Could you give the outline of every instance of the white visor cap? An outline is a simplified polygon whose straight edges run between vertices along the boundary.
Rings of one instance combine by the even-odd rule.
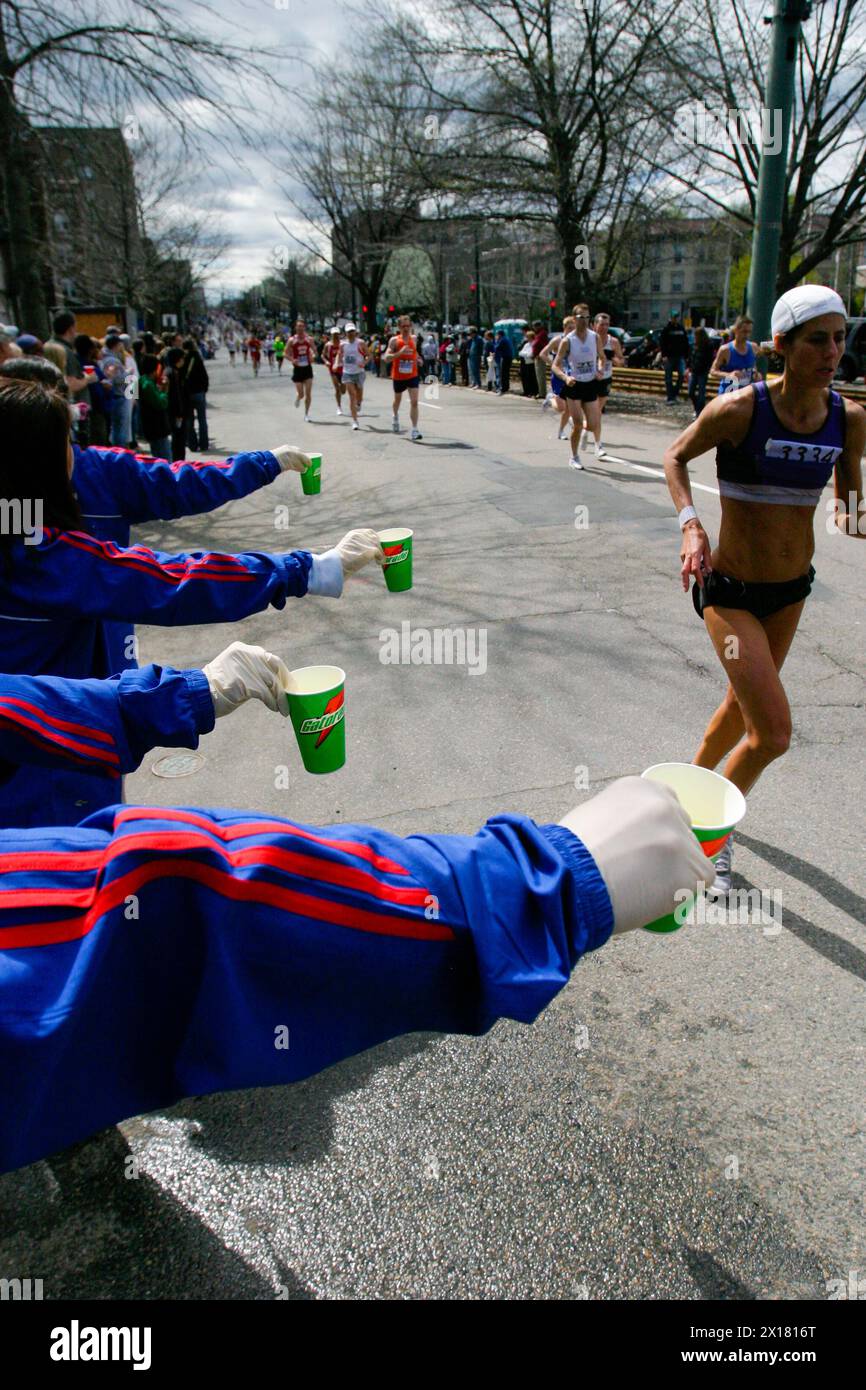
[[[772,334],[784,334],[809,320],[827,314],[836,313],[847,319],[846,307],[840,295],[828,286],[805,284],[793,288],[781,296],[774,306],[771,321]]]

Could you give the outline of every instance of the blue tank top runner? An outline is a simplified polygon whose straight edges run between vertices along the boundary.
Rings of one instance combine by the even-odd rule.
[[[756,354],[750,341],[746,346],[746,351],[741,353],[732,342],[728,345],[728,360],[726,365],[722,370],[729,372],[737,371],[740,375],[739,383],[726,378],[719,383],[718,394],[724,394],[732,390],[740,389],[756,380],[758,374],[756,368]]]
[[[753,413],[749,429],[742,443],[736,446],[719,445],[716,457],[720,496],[749,502],[816,507],[845,446],[845,409],[843,397],[830,389],[828,414],[823,424],[815,433],[804,434],[791,430],[780,422],[773,408],[766,383],[762,381],[753,385]]]

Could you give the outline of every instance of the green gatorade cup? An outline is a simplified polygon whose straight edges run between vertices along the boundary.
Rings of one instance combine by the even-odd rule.
[[[305,769],[310,773],[321,774],[335,771],[344,766],[346,760],[344,702],[345,671],[335,666],[312,666],[291,671],[291,687],[286,692],[289,712]]]
[[[384,574],[388,590],[392,592],[402,592],[412,588],[412,569],[413,531],[406,528],[393,528],[377,533],[385,555]]]
[[[303,493],[307,495],[315,495],[321,493],[321,476],[322,458],[321,454],[310,454],[310,466],[300,474]]]
[[[738,787],[716,772],[687,763],[662,763],[652,766],[643,772],[642,777],[668,785],[673,789],[691,821],[693,831],[708,859],[712,862],[722,849],[733,829],[742,819],[746,811],[746,801]],[[646,925],[644,929],[659,933],[673,932],[684,924],[694,901],[694,893],[672,912]]]

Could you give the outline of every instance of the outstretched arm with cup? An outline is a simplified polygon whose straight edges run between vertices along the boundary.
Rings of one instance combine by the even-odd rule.
[[[72,767],[110,778],[134,771],[148,752],[157,747],[197,748],[200,735],[211,732],[214,722],[254,698],[285,716],[288,710],[283,696],[291,677],[282,659],[260,647],[234,642],[201,670],[164,667],[152,664],[108,679],[76,680],[50,676],[35,677],[0,674],[0,782],[21,764],[45,767]]]
[[[205,513],[268,485],[286,471],[303,472],[310,464],[309,454],[287,443],[270,450],[245,452],[220,460],[189,460],[173,463],[121,449],[93,446],[84,450],[73,445],[73,481],[84,517],[103,519],[114,510],[120,519],[133,524]]]
[[[0,831],[0,1066],[6,1082],[0,1121],[0,1169],[27,1164],[123,1118],[211,1091],[294,1082],[391,1038],[419,1030],[481,1034],[503,1016],[530,1023],[567,982],[580,956],[673,906],[676,890],[693,882],[704,862],[677,800],[667,789],[631,778],[616,783],[551,826],[512,813],[494,817],[474,835],[417,834],[404,838],[368,826],[343,824],[322,829],[246,812],[111,806],[71,830]]]
[[[170,555],[141,546],[122,548],[77,531],[47,530],[39,545],[19,548],[22,562],[0,577],[0,595],[8,616],[98,617],[169,626],[238,620],[271,606],[283,608],[287,598],[313,594],[340,597],[344,579],[374,559],[385,560],[376,533],[367,529],[351,530],[334,549],[319,556],[300,549],[287,554],[250,553],[182,553]]]

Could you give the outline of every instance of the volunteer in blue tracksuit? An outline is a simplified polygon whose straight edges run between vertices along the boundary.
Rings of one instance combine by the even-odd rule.
[[[270,484],[286,470],[303,471],[309,464],[309,455],[286,444],[275,450],[247,452],[221,460],[172,463],[123,448],[94,446],[84,449],[73,443],[72,487],[78,502],[84,529],[91,535],[124,548],[130,545],[132,525],[208,512]],[[103,626],[106,655],[106,674],[116,674],[137,664],[133,626],[128,620],[106,621]],[[46,359],[22,357],[0,365],[0,378],[36,380],[46,387],[67,395],[65,379]]]
[[[162,745],[196,749],[200,735],[212,731],[216,717],[229,713],[252,697],[287,716],[287,705],[281,697],[286,688],[288,671],[281,659],[257,646],[234,642],[202,670],[179,670],[152,664],[106,679],[73,680],[47,676],[33,677],[0,673],[0,783],[6,781],[19,765],[53,768],[76,767],[109,780],[136,769],[147,752]]]
[[[314,556],[310,552],[234,554],[199,553],[168,555],[140,546],[124,548],[85,534],[69,477],[72,463],[68,407],[59,395],[32,381],[0,380],[0,494],[7,502],[9,517],[20,507],[21,533],[0,535],[0,670],[15,674],[102,678],[110,672],[104,622],[115,619],[173,625],[233,621],[307,593],[339,597],[345,576],[384,556],[374,531],[350,531],[333,550]],[[120,790],[82,772],[58,772],[47,784],[23,767],[0,790],[0,824],[73,824],[97,808],[120,799]]]
[[[495,816],[474,836],[416,834],[405,839],[365,825],[343,824],[322,829],[243,811],[110,806],[73,828],[0,830],[0,1171],[33,1162],[112,1123],[195,1094],[296,1081],[402,1033],[433,1030],[480,1034],[503,1016],[530,1023],[564,985],[581,955],[673,908],[676,891],[703,878],[705,859],[671,790],[643,779],[626,777],[549,826],[514,813]],[[243,702],[258,682],[273,693],[281,684],[275,658],[233,656],[231,647],[201,673],[140,670],[103,683],[2,678],[0,755],[44,758],[58,723],[76,723],[76,740],[96,746],[103,731],[122,765],[138,755],[123,730],[132,707],[163,745],[202,724],[205,690],[211,693],[213,718]],[[23,708],[45,736],[26,737],[9,726],[10,711]]]

